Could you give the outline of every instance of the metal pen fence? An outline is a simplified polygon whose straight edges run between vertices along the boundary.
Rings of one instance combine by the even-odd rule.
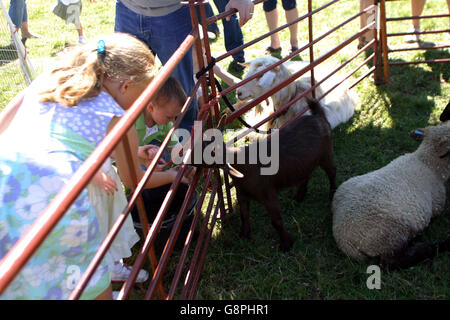
[[[412,35],[424,35],[450,33],[450,29],[432,30],[408,32],[404,32],[388,33],[388,22],[407,21],[414,19],[420,19],[418,20],[426,19],[449,18],[450,14],[420,15],[422,16],[395,17],[391,17],[386,14],[386,2],[401,1],[399,0],[380,0],[380,40],[382,48],[383,62],[383,73],[385,82],[389,82],[390,74],[390,66],[397,65],[422,64],[445,63],[450,62],[450,58],[420,60],[414,61],[389,61],[389,53],[405,51],[436,50],[446,49],[450,47],[448,43],[438,45],[424,46],[419,42],[417,46],[407,47],[390,48],[388,42],[388,38]]]
[[[2,76],[0,78],[0,86],[2,90],[3,99],[8,100],[13,98],[18,88],[23,89],[35,78],[35,72],[31,63],[27,55],[27,51],[20,38],[9,16],[7,9],[3,3],[3,1],[0,1],[0,68]]]

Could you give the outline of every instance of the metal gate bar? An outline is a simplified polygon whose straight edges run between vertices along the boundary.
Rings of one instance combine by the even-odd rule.
[[[380,0],[380,37],[383,50],[383,58],[384,80],[385,82],[389,82],[390,73],[389,72],[389,65],[427,64],[450,62],[450,59],[440,59],[416,61],[398,62],[389,62],[389,52],[415,51],[420,50],[435,50],[449,48],[450,45],[443,45],[435,46],[402,48],[390,49],[387,44],[387,38],[392,37],[410,35],[433,34],[446,33],[450,32],[450,29],[438,30],[431,30],[416,32],[387,33],[387,22],[398,21],[417,19],[422,19],[439,18],[450,17],[450,14],[439,14],[418,16],[398,17],[386,17],[386,1],[398,1],[396,0]]]

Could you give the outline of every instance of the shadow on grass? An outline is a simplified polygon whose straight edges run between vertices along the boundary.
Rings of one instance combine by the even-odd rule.
[[[448,67],[437,64],[430,65],[432,69],[428,71],[423,64],[415,65],[394,65],[390,66],[390,79],[389,83],[380,85],[376,88],[386,107],[390,116],[394,122],[394,128],[398,125],[405,129],[412,126],[421,126],[426,125],[430,114],[436,105],[433,98],[442,94],[441,87],[441,75],[448,74]],[[391,60],[397,62],[405,62],[402,60]]]
[[[403,298],[414,299],[420,296],[442,299],[448,289],[439,279],[448,275],[448,255],[443,255],[432,261],[424,262],[413,269],[382,273],[384,290],[368,290],[366,286],[367,275],[366,270],[369,265],[378,264],[378,258],[362,262],[347,258],[338,248],[332,235],[332,212],[327,200],[329,187],[327,178],[323,171],[316,169],[312,174],[305,200],[300,203],[293,199],[294,187],[279,192],[279,201],[286,230],[295,238],[294,246],[290,252],[284,253],[278,249],[278,237],[270,222],[270,216],[262,206],[255,201],[251,201],[250,214],[252,232],[251,239],[243,239],[239,237],[241,225],[238,204],[235,216],[225,222],[218,222],[219,230],[211,242],[209,251],[211,255],[202,276],[203,282],[199,287],[199,297],[209,299],[216,297],[228,299],[395,299]],[[442,95],[440,78],[448,74],[446,67],[434,64],[431,71],[416,65],[392,66],[390,83],[370,88],[365,92],[362,107],[348,123],[342,124],[333,130],[333,136],[338,185],[352,177],[379,169],[401,155],[416,150],[419,144],[409,137],[410,130],[427,125],[435,105],[432,97]],[[432,220],[423,235],[435,241],[448,233],[448,218],[443,214]]]
[[[442,63],[438,63],[428,64],[428,65],[432,70],[433,74],[437,75],[435,76],[440,76],[444,81],[449,82],[450,76],[450,64],[446,62]],[[450,52],[446,50],[427,50],[424,54],[425,59],[428,60],[442,59],[446,59],[450,58]]]

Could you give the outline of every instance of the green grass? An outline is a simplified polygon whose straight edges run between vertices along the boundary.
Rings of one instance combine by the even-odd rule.
[[[282,191],[279,196],[285,228],[296,238],[293,249],[286,254],[278,250],[278,238],[270,222],[269,216],[259,204],[253,202],[251,208],[252,238],[248,240],[239,238],[240,220],[238,213],[229,221],[217,222],[203,269],[196,299],[449,299],[450,255],[444,254],[433,261],[423,263],[411,269],[381,274],[381,290],[368,290],[366,268],[377,261],[360,262],[348,259],[337,247],[331,232],[332,216],[328,202],[328,180],[322,171],[318,170],[313,173],[306,198],[301,204],[291,199],[295,190]],[[407,136],[410,130],[436,123],[450,96],[449,64],[392,66],[390,83],[375,86],[368,77],[353,89],[359,94],[360,107],[350,121],[337,127],[334,131],[335,162],[337,167],[337,180],[339,184],[350,178],[382,167],[400,155],[415,150],[418,144]],[[39,1],[28,0],[30,28],[44,37],[27,41],[28,52],[39,73],[52,56],[70,43],[76,43],[78,37],[72,26],[67,26],[49,11],[54,0]],[[88,38],[113,31],[115,1],[84,1],[82,16],[83,27]],[[343,0],[337,5],[314,16],[314,33],[316,37],[358,11],[359,1]],[[436,241],[449,236],[449,204],[445,212],[433,221],[418,241]],[[314,57],[319,57],[349,37],[359,26],[359,21],[354,21],[337,34],[331,36],[314,47]],[[254,18],[243,29],[245,40],[249,41],[265,33],[267,29],[262,7],[257,5]],[[405,52],[390,55],[391,60],[402,61],[449,57],[449,51]],[[356,40],[325,63],[333,69],[355,53]],[[410,15],[409,1],[396,1],[388,4],[387,11],[391,17]],[[247,61],[263,55],[270,40],[266,39],[246,50]],[[423,20],[422,29],[448,29],[448,22],[447,18]],[[446,9],[442,1],[428,0],[424,14],[445,13]],[[222,35],[210,45],[216,58],[224,53],[222,26]],[[299,24],[300,47],[308,41],[307,21]],[[408,22],[396,22],[389,25],[390,32],[399,32],[408,30]],[[280,33],[284,57],[290,49],[288,30]],[[444,42],[449,40],[443,35],[425,36],[426,41]],[[401,36],[389,39],[389,47],[403,46]],[[146,292],[140,285],[131,297],[141,299]],[[307,1],[298,1],[300,16],[307,12]],[[362,57],[344,68],[344,73],[361,63]],[[363,74],[368,69],[364,66],[351,80]],[[219,63],[227,70],[231,58]],[[309,60],[308,50],[301,53],[302,60]],[[169,266],[166,283],[170,283],[172,266]],[[314,0],[314,9],[326,2]],[[2,109],[8,100],[3,98],[0,103]],[[284,23],[283,9],[279,23]],[[0,88],[0,96],[4,97],[4,88]],[[242,73],[233,73],[241,78]]]

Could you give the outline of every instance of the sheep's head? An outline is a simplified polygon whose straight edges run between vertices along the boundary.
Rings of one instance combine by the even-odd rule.
[[[430,126],[425,128],[421,128],[411,131],[410,136],[417,141],[422,141],[421,147],[426,149],[426,153],[431,153],[431,156],[435,156],[441,159],[445,158],[450,159],[450,120],[440,125],[434,126]]]
[[[279,72],[283,70],[288,70],[282,65],[280,65],[265,73],[261,76],[245,84],[237,89],[236,93],[238,100],[248,100],[253,99],[257,97],[266,91],[280,83],[280,78],[277,76]],[[265,69],[278,62],[279,62],[279,59],[268,56],[258,58],[244,64],[250,68],[244,79],[246,79],[255,74]]]

